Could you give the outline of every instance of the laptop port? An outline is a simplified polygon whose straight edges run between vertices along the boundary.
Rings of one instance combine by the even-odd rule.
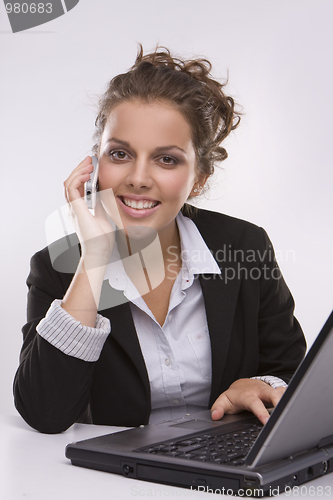
[[[247,483],[255,483],[257,482],[257,478],[249,476],[244,476],[244,481]]]
[[[326,473],[328,469],[328,463],[329,462],[325,461],[322,463],[323,469],[322,474],[326,474]]]
[[[308,478],[312,478],[314,473],[313,472],[313,468],[311,467],[309,467],[307,471],[307,476]]]
[[[124,465],[123,467],[123,471],[125,475],[129,475],[127,474],[133,473],[134,469],[128,465]]]

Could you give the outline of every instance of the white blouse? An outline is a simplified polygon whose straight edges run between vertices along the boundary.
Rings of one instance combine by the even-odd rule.
[[[112,288],[122,291],[125,298],[129,301],[137,334],[149,377],[151,393],[151,407],[150,424],[181,417],[192,412],[208,408],[211,382],[211,348],[205,308],[200,283],[198,278],[200,274],[221,274],[219,267],[194,223],[179,212],[177,220],[181,243],[182,267],[174,283],[164,324],[160,325],[126,274],[122,261],[113,255],[105,276]],[[106,339],[112,328],[108,319],[98,313],[95,328],[83,326],[62,308],[60,300],[54,300],[46,316],[36,327],[39,335],[66,354],[91,362],[97,361]],[[258,377],[274,387],[286,386],[285,382],[276,377]]]

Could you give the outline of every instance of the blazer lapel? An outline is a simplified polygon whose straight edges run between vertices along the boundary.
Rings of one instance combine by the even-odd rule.
[[[103,316],[108,317],[111,322],[111,331],[110,335],[123,349],[127,354],[135,366],[144,385],[148,401],[150,401],[150,386],[146,367],[137,335],[132,316],[129,304],[128,302],[103,311]]]
[[[223,260],[220,259],[221,253],[224,249],[232,250],[234,246],[233,236],[229,232],[223,221],[224,219],[222,215],[200,210],[190,217],[196,225],[221,270],[221,274],[200,275],[199,277],[202,289],[204,300],[211,343],[212,359],[212,382],[210,400],[210,406],[220,394],[222,380],[226,363],[231,334],[233,329],[234,319],[241,280],[239,273],[237,271],[236,262],[229,258],[226,252]],[[219,219],[214,220],[217,214]]]
[[[238,278],[226,283],[223,274],[220,275],[200,275],[200,279],[206,310],[207,320],[211,342],[212,360],[212,380],[210,400],[210,406],[220,394],[220,388],[226,362],[231,334],[232,330],[240,283]]]

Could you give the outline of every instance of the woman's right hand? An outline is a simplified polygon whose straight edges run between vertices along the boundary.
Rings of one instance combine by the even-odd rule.
[[[70,216],[72,220],[81,245],[82,255],[86,262],[89,262],[89,268],[102,266],[108,263],[112,250],[114,242],[114,230],[103,205],[107,204],[108,212],[115,215],[115,220],[119,221],[119,214],[117,204],[111,188],[97,193],[95,212],[95,216],[90,212],[84,199],[84,185],[89,179],[93,169],[91,157],[87,156],[71,173],[64,183],[65,194],[69,207]]]

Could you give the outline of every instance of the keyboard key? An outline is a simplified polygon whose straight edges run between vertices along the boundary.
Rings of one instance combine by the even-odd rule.
[[[208,434],[195,434],[186,439],[178,440],[180,441],[172,440],[152,445],[136,450],[137,451],[172,457],[183,458],[189,460],[195,460],[204,462],[208,461],[217,464],[228,463],[236,466],[243,464],[248,453],[261,430],[262,426],[253,423],[248,425],[240,431],[221,433],[221,429],[212,431]]]

